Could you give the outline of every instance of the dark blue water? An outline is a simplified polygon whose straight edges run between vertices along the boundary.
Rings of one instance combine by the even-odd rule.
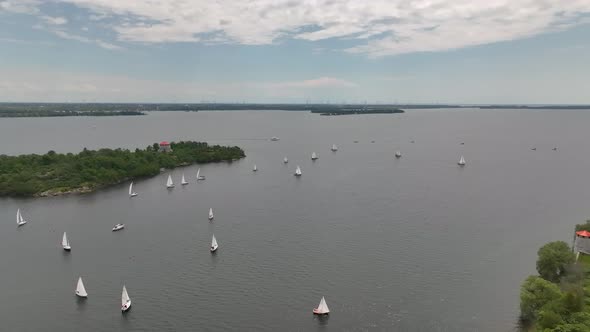
[[[20,200],[0,199],[0,320],[5,331],[227,331],[512,331],[518,314],[519,283],[533,272],[537,248],[550,240],[571,240],[572,225],[589,217],[590,130],[590,113],[574,111],[508,111],[440,110],[391,115],[326,117],[298,112],[233,112],[155,113],[142,117],[0,119],[0,154],[80,151],[84,147],[143,147],[160,140],[198,140],[243,147],[248,157],[236,163],[200,165],[207,181],[195,183],[197,165],[170,172],[178,184],[183,171],[192,184],[169,191],[164,188],[168,172],[135,184],[140,196],[129,200],[126,184],[84,196]],[[134,306],[127,316],[119,311],[122,284],[126,284]],[[324,295],[332,312],[328,319],[318,319],[310,313]],[[77,301],[73,292],[79,275],[83,276],[90,297],[84,302]],[[60,248],[62,231],[67,231],[73,248],[69,255]],[[15,215],[19,206],[30,223],[17,229]],[[216,256],[208,251],[213,232],[221,245]],[[111,233],[112,225],[123,221],[128,227],[121,232]],[[301,179],[292,176],[297,163],[304,170]],[[463,169],[456,165],[462,153],[469,163]],[[215,209],[215,222],[207,222],[208,208]],[[320,155],[316,163],[309,160],[313,150]],[[404,155],[397,161],[393,155],[398,148]],[[277,142],[268,141],[273,135],[282,138]],[[340,151],[329,151],[334,142]],[[260,171],[251,172],[255,162]],[[290,164],[281,163],[286,155]]]

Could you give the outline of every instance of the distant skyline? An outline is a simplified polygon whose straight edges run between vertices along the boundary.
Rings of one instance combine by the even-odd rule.
[[[314,0],[193,1],[181,0],[125,1],[117,0],[0,0],[0,102],[160,102],[183,103],[199,102],[306,103],[439,103],[462,104],[590,104],[590,37],[590,0],[493,0],[485,1],[451,0],[390,1]]]

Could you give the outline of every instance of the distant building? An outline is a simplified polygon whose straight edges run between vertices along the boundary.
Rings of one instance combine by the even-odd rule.
[[[581,252],[586,254],[590,254],[590,232],[583,230],[581,231],[576,232],[576,236],[574,244],[575,252]]]
[[[170,152],[172,151],[170,143],[166,141],[163,141],[159,143],[159,151],[162,152]]]

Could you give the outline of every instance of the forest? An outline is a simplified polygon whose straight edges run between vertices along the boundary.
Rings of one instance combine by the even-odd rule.
[[[244,151],[238,147],[230,147],[215,145],[211,146],[203,142],[171,142],[172,152],[159,152],[159,145],[155,143],[143,149],[136,149],[132,151],[124,149],[116,149],[84,150],[77,154],[70,153],[62,154],[51,151],[43,155],[33,154],[14,156],[0,155],[0,196],[49,196],[73,193],[81,193],[90,192],[100,188],[130,180],[157,175],[163,170],[197,163],[230,162],[245,157]]]

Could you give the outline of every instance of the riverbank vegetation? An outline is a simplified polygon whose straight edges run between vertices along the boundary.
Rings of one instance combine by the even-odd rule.
[[[196,142],[175,142],[171,143],[172,152],[159,152],[159,145],[156,143],[144,149],[137,149],[133,151],[122,149],[116,149],[84,150],[77,154],[61,154],[51,151],[43,155],[34,154],[15,156],[0,155],[0,196],[46,196],[90,192],[100,188],[134,179],[157,175],[163,169],[170,169],[195,163],[228,162],[245,157],[244,151],[240,147],[211,146],[206,143]]]
[[[540,248],[536,265],[538,276],[529,276],[522,285],[520,294],[521,324],[524,331],[586,332],[590,330],[590,256],[581,254],[577,260],[571,248],[563,240],[549,243]],[[590,229],[590,223],[577,225],[576,230]]]

